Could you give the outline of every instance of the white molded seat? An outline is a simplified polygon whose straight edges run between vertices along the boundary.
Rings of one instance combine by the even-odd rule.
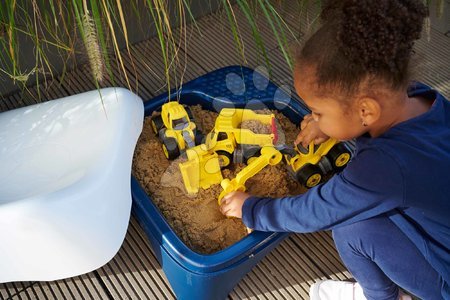
[[[138,96],[123,88],[105,88],[5,112],[0,113],[0,282],[21,281],[45,281],[61,279],[87,273],[104,265],[117,253],[125,237],[130,215],[131,203],[130,179],[132,159],[137,140],[142,130],[144,113],[142,100]]]

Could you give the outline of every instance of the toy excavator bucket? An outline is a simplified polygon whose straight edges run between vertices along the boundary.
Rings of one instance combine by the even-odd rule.
[[[236,191],[245,191],[246,189],[245,184],[248,179],[252,177],[259,172],[268,165],[275,165],[279,163],[282,159],[282,153],[274,147],[270,146],[266,146],[261,149],[261,155],[239,172],[235,178],[231,180],[227,179],[222,180],[221,185],[223,190],[219,196],[218,201],[219,206],[222,200],[225,195],[231,192]]]
[[[199,188],[207,189],[214,184],[219,184],[223,178],[221,172],[218,154],[216,152],[210,153],[206,150],[206,146],[203,144],[187,150],[186,152],[188,159],[188,161],[179,164],[179,168],[182,176],[185,187],[189,195],[193,195],[199,192]]]

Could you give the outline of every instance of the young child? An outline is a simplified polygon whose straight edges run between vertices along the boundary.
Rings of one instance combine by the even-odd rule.
[[[336,246],[342,259],[358,283],[325,281],[314,284],[309,292],[312,299],[411,299],[408,295],[401,293],[399,287],[423,299],[450,299],[450,103],[436,91],[422,84],[409,82],[408,71],[413,42],[419,38],[427,11],[421,0],[348,0],[330,2],[322,14],[323,25],[306,43],[297,57],[294,78],[296,91],[312,111],[301,123],[301,131],[296,141],[306,146],[313,139],[317,144],[329,137],[345,140],[356,138],[356,153],[346,168],[327,182],[311,189],[303,195],[273,199],[253,196],[242,192],[233,192],[223,199],[220,209],[224,215],[242,218],[246,227],[263,231],[311,232],[331,229]]]

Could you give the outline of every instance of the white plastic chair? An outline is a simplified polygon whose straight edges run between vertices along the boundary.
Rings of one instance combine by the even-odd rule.
[[[142,100],[138,96],[123,88],[105,88],[1,113],[0,118],[0,282],[21,281],[45,281],[61,279],[87,273],[104,265],[117,253],[124,239],[129,221],[131,205],[130,176],[132,159],[135,146],[142,129],[144,112]]]

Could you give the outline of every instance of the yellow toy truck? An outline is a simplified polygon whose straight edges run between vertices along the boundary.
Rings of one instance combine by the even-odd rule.
[[[167,159],[173,160],[188,148],[194,147],[202,137],[202,134],[198,131],[191,112],[190,109],[175,101],[174,101],[163,104],[160,115],[155,115],[151,117],[151,123],[153,131],[159,138],[162,144],[163,151]]]
[[[314,145],[313,141],[306,149],[300,144],[296,146],[296,150],[297,154],[293,156],[289,155],[285,155],[285,159],[289,170],[298,182],[307,188],[310,188],[319,184],[323,179],[324,174],[325,174],[332,170],[340,170],[348,163],[351,157],[351,152],[343,144],[338,142],[336,139],[331,138],[319,145]]]

